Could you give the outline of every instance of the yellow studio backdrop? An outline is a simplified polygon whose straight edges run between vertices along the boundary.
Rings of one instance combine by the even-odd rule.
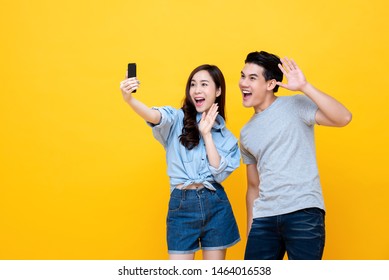
[[[326,222],[327,236],[324,259],[389,259],[388,166],[388,54],[388,4],[385,0],[359,1],[262,1],[100,1],[16,1],[2,1],[0,15],[1,36],[0,109],[0,259],[166,259],[165,222],[169,192],[164,150],[153,137],[150,129],[122,100],[119,84],[124,77],[128,62],[137,62],[141,87],[135,95],[149,106],[171,105],[178,108],[183,98],[186,79],[193,68],[204,63],[216,64],[223,70],[227,83],[227,126],[237,135],[254,110],[242,108],[238,83],[244,59],[249,51],[263,50],[294,58],[314,85],[343,102],[353,112],[353,121],[345,128],[316,127],[317,154],[327,210]],[[238,221],[242,241],[228,251],[227,259],[242,259],[246,240],[245,194],[246,190],[245,168],[242,164],[224,183]],[[291,94],[282,89],[280,95]]]

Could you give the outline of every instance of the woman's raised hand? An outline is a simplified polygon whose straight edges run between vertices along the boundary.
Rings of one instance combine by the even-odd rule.
[[[120,83],[120,87],[123,97],[126,100],[124,101],[129,101],[130,98],[131,100],[132,94],[132,93],[138,89],[140,85],[139,79],[138,81],[136,77],[129,78],[128,79],[126,74],[126,79],[124,80]]]
[[[203,112],[202,117],[199,124],[199,130],[202,135],[203,136],[204,136],[210,132],[213,126],[215,121],[218,114],[218,104],[214,103],[208,111],[209,112]]]

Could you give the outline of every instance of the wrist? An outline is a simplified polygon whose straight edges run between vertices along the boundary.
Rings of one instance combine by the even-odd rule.
[[[131,93],[129,94],[127,94],[123,95],[124,100],[130,105],[131,105],[131,104],[134,99]]]
[[[212,136],[211,132],[206,132],[208,133],[201,134],[203,138],[204,142],[209,142],[207,141],[212,140]]]
[[[314,89],[313,85],[308,82],[305,82],[301,87],[300,91],[305,94],[309,95],[312,91]]]

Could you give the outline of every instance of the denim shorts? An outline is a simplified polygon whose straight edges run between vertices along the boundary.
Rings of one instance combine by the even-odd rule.
[[[228,198],[222,186],[214,183],[215,191],[205,188],[195,190],[191,189],[186,190],[174,189],[171,194],[169,204],[169,209],[167,217],[167,236],[168,252],[171,254],[183,254],[194,253],[200,249],[207,250],[218,250],[225,249],[234,245],[240,240],[240,237],[236,221]]]
[[[254,219],[252,225],[246,245],[245,260],[282,260],[286,251],[289,260],[321,260],[325,243],[325,211],[318,208],[307,208],[301,210],[286,214],[275,216],[259,218]]]

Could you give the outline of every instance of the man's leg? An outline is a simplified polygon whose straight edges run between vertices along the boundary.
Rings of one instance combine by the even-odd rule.
[[[285,252],[285,246],[281,236],[278,229],[278,215],[273,217],[269,217],[254,219],[248,238],[246,246],[245,256],[245,260],[279,260],[283,259]]]
[[[289,260],[320,260],[323,254],[325,242],[325,215],[324,211],[318,208],[309,208],[298,211],[289,214],[283,215],[283,235]]]

